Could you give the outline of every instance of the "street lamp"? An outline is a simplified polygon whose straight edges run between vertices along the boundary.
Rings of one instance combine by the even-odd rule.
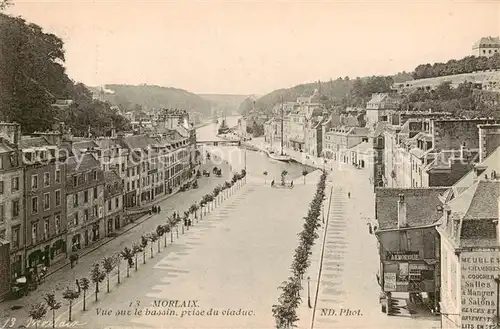
[[[308,307],[311,308],[312,308],[310,297],[310,278],[308,275],[307,279],[308,283],[307,288],[309,289],[307,290],[308,294]]]
[[[497,288],[497,295],[496,312],[496,327],[497,329],[500,324],[500,275],[496,275],[494,278]]]

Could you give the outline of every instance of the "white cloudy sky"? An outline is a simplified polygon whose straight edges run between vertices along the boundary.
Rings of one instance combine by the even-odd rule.
[[[144,83],[176,87],[199,93],[224,93],[261,94],[277,89],[320,79],[324,80],[348,75],[352,77],[379,74],[391,74],[402,70],[411,71],[419,64],[463,57],[470,54],[472,43],[482,36],[500,35],[500,1],[454,1],[450,0],[416,1],[407,0],[379,1],[370,0],[360,1],[204,1],[182,0],[175,1],[119,0],[14,0],[15,4],[8,12],[25,18],[60,36],[65,42],[68,74],[74,79],[92,85],[111,83],[139,84]]]

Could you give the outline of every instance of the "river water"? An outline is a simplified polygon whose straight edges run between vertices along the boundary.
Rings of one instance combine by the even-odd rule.
[[[241,149],[236,146],[206,146],[204,152],[209,151],[217,156],[226,160],[231,164],[233,171],[241,170],[246,167],[247,174],[251,176],[264,178],[264,172],[267,171],[267,181],[279,180],[283,170],[287,171],[287,180],[302,179],[302,172],[305,167],[299,163],[293,162],[287,163],[270,159],[265,153]],[[209,141],[222,140],[215,135],[217,135],[217,124],[210,124],[197,129],[197,140]],[[238,117],[227,117],[227,122],[229,127],[233,127],[237,125]],[[309,167],[308,172],[312,171]]]

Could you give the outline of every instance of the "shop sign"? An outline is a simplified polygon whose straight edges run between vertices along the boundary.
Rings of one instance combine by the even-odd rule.
[[[386,251],[386,260],[395,261],[403,261],[420,260],[420,256],[418,251]]]
[[[396,291],[396,273],[384,273],[384,291],[387,292]]]
[[[494,279],[500,272],[500,252],[496,251],[483,251],[479,252],[462,252],[460,255],[461,277],[461,294],[462,306],[461,313],[462,323],[462,328],[478,329],[483,328],[489,328],[494,322],[496,316],[497,304],[497,284]]]

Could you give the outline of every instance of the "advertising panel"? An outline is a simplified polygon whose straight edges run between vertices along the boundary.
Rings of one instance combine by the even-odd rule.
[[[500,252],[496,251],[483,251],[479,252],[463,252],[460,254],[461,270],[461,327],[471,329],[485,329],[496,328],[493,324],[496,316],[497,308],[497,284],[494,279],[500,272]]]
[[[386,273],[388,272],[384,273],[384,290],[385,292],[389,292],[396,291],[396,273]]]

